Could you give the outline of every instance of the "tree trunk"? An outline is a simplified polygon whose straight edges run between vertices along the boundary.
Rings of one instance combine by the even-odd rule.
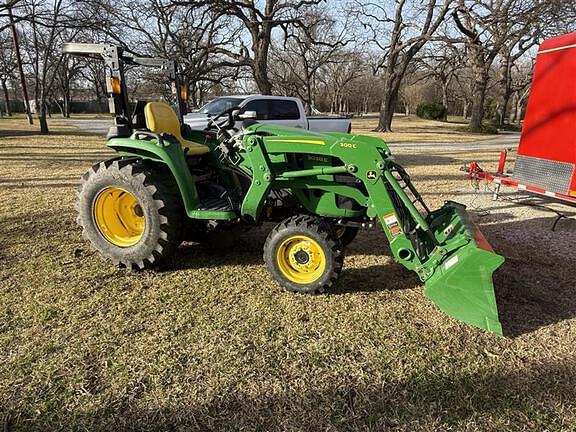
[[[395,85],[391,82],[395,79],[387,73],[385,78],[384,93],[381,104],[380,109],[379,122],[376,131],[383,132],[390,132],[392,131],[391,127],[396,103],[398,96],[398,88],[395,92]]]
[[[41,134],[47,134],[50,132],[49,131],[46,114],[46,108],[45,103],[41,102],[40,102],[37,107],[38,111],[38,118],[40,125],[40,130]]]
[[[501,102],[500,100],[497,115],[497,125],[502,128],[505,124],[511,97],[512,93],[511,89],[507,88],[505,92],[501,97]]]
[[[510,124],[514,124],[516,120],[516,103],[518,96],[518,92],[514,92],[512,96],[512,107],[509,120]]]
[[[479,71],[475,73],[475,78],[473,92],[474,97],[472,103],[471,113],[469,125],[470,130],[474,132],[479,132],[483,130],[484,108],[486,94],[488,74],[483,71]]]
[[[382,132],[392,132],[391,126],[394,112],[393,106],[390,95],[386,94],[383,99],[381,105],[380,109],[379,122],[378,126],[376,130]]]
[[[29,125],[33,125],[33,121],[28,95],[26,81],[23,69],[17,30],[16,29],[14,18],[12,14],[11,5],[8,9],[8,14],[10,26],[12,32],[12,36],[14,47],[14,51],[16,59],[17,66],[20,78],[21,85],[23,96],[23,100]]]
[[[253,43],[254,55],[254,60],[251,64],[255,81],[261,94],[266,95],[272,95],[272,85],[268,76],[268,54],[270,43],[270,39],[269,41],[270,34],[260,36],[255,45]]]
[[[511,68],[513,61],[511,57],[511,48],[506,46],[501,52],[500,69],[500,78],[498,82],[499,86],[499,94],[498,109],[496,115],[496,122],[497,126],[502,127],[505,125],[511,97],[513,93],[511,78]]]
[[[522,120],[522,99],[520,98],[518,98],[515,109],[515,116],[516,124],[519,126],[521,126]]]
[[[468,118],[469,102],[467,99],[463,99],[462,111],[462,115],[465,120],[469,119]]]
[[[524,109],[524,102],[525,100],[528,96],[530,87],[528,87],[521,95],[519,92],[518,97],[516,103],[515,111],[516,111],[515,115],[516,123],[519,126],[523,125],[522,124],[522,116]]]
[[[312,91],[311,86],[309,78],[306,82],[306,102],[305,106],[306,108],[306,112],[307,116],[312,114],[312,107],[313,103],[312,99]]]
[[[6,80],[2,80],[2,86],[4,95],[5,105],[5,111],[8,116],[12,116],[12,114],[10,106],[10,98],[8,90],[6,83]]]
[[[70,104],[71,106],[70,100],[70,96],[69,92],[66,92],[64,96],[63,107],[63,116],[66,118],[70,118]]]
[[[59,103],[60,102],[56,99],[54,99],[53,103],[57,106],[60,111],[61,114],[64,119],[65,117],[65,112],[64,105]]]
[[[254,75],[254,79],[258,87],[260,93],[264,95],[272,95],[272,85],[269,80],[267,75],[266,66],[259,62],[254,66],[253,71]]]
[[[469,125],[469,129],[474,132],[479,132],[483,130],[484,109],[488,79],[488,70],[482,47],[472,42],[468,47],[471,54],[469,58],[471,62],[471,66],[474,78],[472,90],[472,105]]]
[[[450,82],[451,81],[447,80],[442,83],[442,103],[445,109],[445,113],[443,118],[443,122],[448,120],[448,87]]]

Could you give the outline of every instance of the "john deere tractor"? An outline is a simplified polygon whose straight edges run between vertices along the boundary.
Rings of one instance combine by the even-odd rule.
[[[184,239],[207,240],[211,233],[258,225],[266,221],[276,222],[264,245],[264,261],[272,277],[287,290],[302,293],[314,293],[329,290],[342,271],[346,243],[352,240],[358,228],[381,225],[397,262],[416,273],[425,285],[425,294],[446,313],[469,324],[502,334],[491,275],[503,262],[469,218],[463,205],[451,201],[433,212],[427,207],[405,171],[395,160],[384,141],[375,137],[338,133],[316,133],[294,128],[258,124],[255,113],[232,108],[212,117],[206,131],[192,131],[182,126],[183,105],[180,91],[176,91],[176,111],[163,102],[137,102],[130,115],[123,64],[158,66],[170,76],[178,90],[175,62],[133,56],[112,45],[68,44],[64,52],[77,55],[96,56],[106,61],[110,108],[115,120],[105,145],[117,152],[117,157],[96,164],[83,176],[78,197],[78,219],[86,239],[104,256],[117,265],[138,269],[160,266],[168,261]]]

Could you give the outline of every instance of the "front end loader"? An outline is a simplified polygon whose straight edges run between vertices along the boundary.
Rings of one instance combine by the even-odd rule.
[[[210,241],[211,233],[232,231],[237,227],[247,228],[268,221],[276,223],[264,244],[264,261],[272,276],[287,290],[303,293],[323,292],[335,284],[343,266],[345,247],[358,229],[381,225],[395,260],[418,275],[425,286],[425,294],[448,315],[480,328],[502,335],[491,275],[503,262],[468,216],[463,205],[451,201],[433,212],[427,207],[404,169],[396,161],[384,141],[375,137],[335,133],[317,133],[294,128],[260,124],[255,121],[256,113],[230,109],[212,118],[207,129],[201,132],[184,129],[176,113],[166,103],[150,102],[145,104],[137,103],[132,117],[122,113],[123,121],[131,131],[109,135],[107,143],[119,156],[95,165],[84,175],[78,197],[79,220],[84,235],[94,247],[116,264],[130,268],[154,267],[167,262],[183,240]]]

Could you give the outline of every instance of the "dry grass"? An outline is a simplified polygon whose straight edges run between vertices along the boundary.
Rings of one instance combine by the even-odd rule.
[[[576,423],[575,297],[573,284],[566,271],[574,257],[550,254],[530,236],[521,244],[508,242],[505,230],[526,230],[505,222],[485,224],[485,235],[510,259],[497,277],[504,324],[513,337],[500,338],[463,325],[442,314],[423,295],[416,276],[391,261],[383,236],[377,230],[364,233],[349,247],[341,280],[332,294],[304,297],[283,292],[266,272],[260,255],[268,226],[246,233],[234,251],[218,255],[192,243],[185,246],[167,271],[131,273],[113,268],[82,242],[73,209],[75,185],[88,166],[109,154],[100,138],[68,134],[6,136],[6,122],[0,122],[0,196],[0,418],[4,417],[4,430],[173,430],[182,431],[269,430],[274,431],[435,430],[573,430]],[[466,186],[457,166],[473,157],[485,162],[497,160],[497,153],[473,154],[401,155],[424,196],[435,206]]]
[[[449,118],[449,122],[444,122],[429,120],[424,120],[414,116],[395,115],[392,127],[393,132],[387,133],[383,133],[373,132],[378,123],[378,119],[375,117],[353,119],[352,127],[354,133],[377,136],[390,143],[411,142],[419,143],[426,142],[448,142],[452,143],[461,142],[468,142],[485,140],[497,137],[497,135],[483,134],[473,134],[467,131],[465,127],[466,125],[457,118]]]

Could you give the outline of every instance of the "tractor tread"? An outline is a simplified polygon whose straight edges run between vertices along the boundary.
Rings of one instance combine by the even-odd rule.
[[[183,207],[177,187],[170,173],[163,166],[155,165],[136,158],[116,158],[95,164],[83,175],[77,193],[78,197],[76,207],[78,214],[77,222],[81,226],[83,238],[89,241],[92,248],[98,251],[116,265],[130,269],[144,269],[164,264],[180,245],[182,233]],[[151,221],[151,227],[145,231],[146,237],[135,245],[127,248],[121,248],[110,243],[99,233],[92,216],[92,203],[98,193],[108,186],[126,187],[137,196],[142,206],[148,207],[147,221]]]
[[[310,294],[321,293],[332,286],[337,280],[342,270],[344,257],[342,244],[335,234],[331,226],[323,218],[307,215],[297,215],[284,220],[274,227],[267,238],[264,247],[264,260],[269,271],[282,286],[289,291]],[[277,267],[275,259],[276,253],[276,248],[287,232],[306,234],[313,238],[323,247],[326,258],[328,270],[316,281],[312,283],[304,285],[297,284],[290,281],[281,274]]]

